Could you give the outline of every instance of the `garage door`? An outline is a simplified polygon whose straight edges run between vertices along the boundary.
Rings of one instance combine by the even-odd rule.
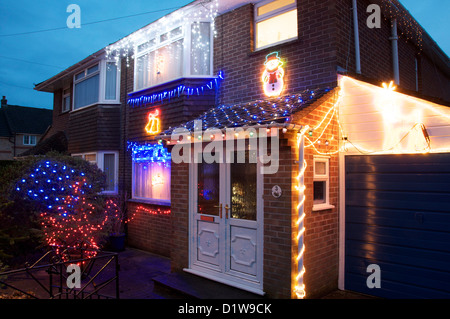
[[[345,263],[345,289],[386,298],[450,298],[450,154],[429,154],[420,155],[346,156],[346,160]],[[367,288],[367,279],[371,274],[366,267],[374,263],[380,267],[380,288]]]

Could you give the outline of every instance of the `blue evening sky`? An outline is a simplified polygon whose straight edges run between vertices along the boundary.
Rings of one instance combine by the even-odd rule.
[[[6,95],[9,104],[48,108],[52,108],[53,94],[33,90],[34,84],[42,82],[93,53],[172,11],[191,2],[191,0],[167,0],[163,1],[147,0],[46,0],[0,0],[0,97]],[[447,33],[450,28],[449,14],[450,10],[450,0],[400,0],[403,4],[445,52],[450,56],[450,38]],[[70,29],[66,27],[66,19],[71,14],[66,12],[67,5],[77,3],[81,9],[81,29]],[[82,26],[86,23],[122,17],[158,10],[163,11]],[[51,31],[33,33],[37,30],[58,29]]]

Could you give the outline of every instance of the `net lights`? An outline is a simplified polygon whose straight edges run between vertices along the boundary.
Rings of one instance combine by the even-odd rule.
[[[67,196],[71,195],[76,188],[78,194],[83,195],[92,189],[92,185],[85,180],[85,173],[76,169],[72,168],[61,162],[50,160],[44,160],[37,163],[29,173],[28,176],[24,177],[17,182],[15,186],[16,192],[21,196],[43,205],[48,209],[52,209],[56,205],[63,202]],[[77,181],[73,184],[71,183]]]

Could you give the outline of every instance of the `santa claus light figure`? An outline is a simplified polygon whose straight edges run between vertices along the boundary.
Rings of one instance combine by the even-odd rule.
[[[266,60],[264,64],[265,65],[265,69],[262,76],[263,88],[266,96],[271,97],[279,96],[283,90],[284,86],[284,70],[282,67],[283,63],[279,57],[278,52],[274,52],[266,55]]]

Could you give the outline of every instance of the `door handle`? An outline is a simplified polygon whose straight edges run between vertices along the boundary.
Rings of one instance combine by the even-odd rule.
[[[219,217],[222,218],[222,204],[217,205],[219,206],[214,206],[215,208],[219,208]]]
[[[229,207],[227,203],[225,206],[225,209],[226,213],[225,218],[228,219],[228,215],[230,207]]]

